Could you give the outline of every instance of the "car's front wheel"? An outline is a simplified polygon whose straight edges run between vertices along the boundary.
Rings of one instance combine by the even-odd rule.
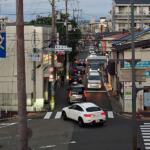
[[[78,123],[80,127],[83,127],[84,125],[84,123],[82,118],[80,117],[79,116]]]
[[[67,120],[67,116],[65,110],[64,112],[63,110],[62,115],[63,120]]]

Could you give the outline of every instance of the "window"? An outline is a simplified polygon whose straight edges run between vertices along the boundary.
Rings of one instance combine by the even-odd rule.
[[[88,112],[100,111],[101,109],[98,107],[90,107],[85,110]]]
[[[76,110],[80,111],[84,111],[83,110],[80,106],[76,105]]]
[[[101,80],[100,77],[101,76],[91,76],[93,75],[89,76],[88,80]]]

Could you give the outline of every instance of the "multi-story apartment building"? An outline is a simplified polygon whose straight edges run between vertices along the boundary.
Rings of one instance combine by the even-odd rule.
[[[112,11],[112,30],[115,31],[130,30],[131,18],[131,1],[129,0],[113,0]],[[149,28],[150,26],[150,1],[148,0],[137,0],[135,1],[134,2],[134,25],[136,29],[140,29]]]

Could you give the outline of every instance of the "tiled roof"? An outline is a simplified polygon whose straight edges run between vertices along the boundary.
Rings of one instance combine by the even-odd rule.
[[[134,4],[150,4],[150,0],[134,0]],[[131,2],[131,0],[114,0],[116,4],[130,4]]]
[[[148,39],[149,40],[144,40],[136,42],[135,43],[135,48],[139,47],[144,48],[149,48],[150,46],[150,40]],[[119,45],[112,46],[114,47],[116,51],[120,52],[128,49],[131,49],[131,43],[127,43],[129,44]]]
[[[126,36],[125,36],[119,39],[117,40],[119,41],[115,41],[111,44],[114,45],[120,45],[127,42],[127,41],[131,40],[131,34]],[[143,30],[139,32],[135,32],[135,39],[140,36],[147,32],[150,32],[150,28]]]

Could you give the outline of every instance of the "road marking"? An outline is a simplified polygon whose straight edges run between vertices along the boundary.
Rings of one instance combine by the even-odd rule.
[[[150,127],[150,125],[146,124],[144,125],[140,125],[140,127]]]
[[[150,150],[150,147],[145,147],[146,150]]]
[[[150,142],[150,139],[144,139],[144,141],[148,142],[149,140]]]
[[[150,138],[150,136],[143,136],[143,138]]]
[[[150,133],[141,133],[144,135],[150,135]]]
[[[144,125],[150,125],[150,123],[144,123]]]
[[[45,116],[44,115],[44,119],[49,119],[51,116],[52,112],[47,112]]]
[[[70,141],[71,144],[75,144],[77,142],[75,141]]]
[[[40,149],[44,149],[54,147],[56,147],[56,145],[48,145],[46,146],[41,146]]]
[[[108,114],[108,118],[114,118],[113,112],[112,111],[108,111],[107,114]]]
[[[57,119],[61,118],[62,112],[57,112],[55,118],[56,119]]]
[[[146,128],[142,127],[141,130],[145,130],[143,129],[148,130],[150,129],[150,128],[144,127]]]
[[[15,123],[4,123],[0,124],[1,125],[3,126],[1,127],[0,128],[4,128],[10,126],[17,124],[17,122],[13,122]]]
[[[148,146],[146,145],[150,146],[150,143],[144,143],[144,145],[145,145]]]
[[[143,132],[150,132],[150,130],[140,130]]]

